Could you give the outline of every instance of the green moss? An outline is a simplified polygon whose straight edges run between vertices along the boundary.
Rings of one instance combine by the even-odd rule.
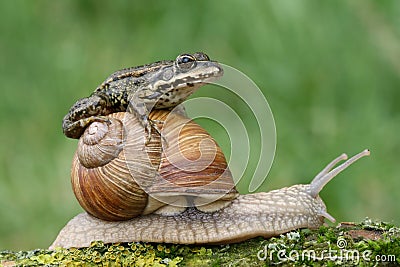
[[[355,265],[368,266],[373,266],[377,264],[400,265],[400,228],[383,222],[374,222],[367,219],[359,224],[343,224],[338,227],[322,227],[316,230],[304,229],[287,233],[270,239],[258,238],[235,244],[216,246],[195,246],[141,243],[105,244],[101,242],[93,242],[90,247],[79,249],[65,249],[59,248],[54,251],[41,249],[30,251],[11,252],[7,251],[0,252],[0,266],[30,266],[34,265],[51,266],[185,266],[264,266],[274,264],[304,266],[351,266]],[[377,261],[384,258],[386,261]]]

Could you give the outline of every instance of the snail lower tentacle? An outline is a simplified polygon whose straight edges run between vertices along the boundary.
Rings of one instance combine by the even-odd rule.
[[[231,204],[223,209],[212,213],[205,213],[193,208],[188,208],[185,212],[172,216],[166,216],[155,214],[140,216],[127,221],[115,222],[107,222],[84,213],[78,215],[74,218],[63,228],[50,248],[63,247],[88,247],[92,241],[100,240],[106,243],[127,242],[139,241],[148,242],[190,244],[220,244],[237,242],[258,236],[269,237],[278,235],[299,228],[317,228],[324,223],[325,218],[335,221],[333,217],[327,213],[325,204],[318,194],[325,184],[339,173],[361,157],[369,155],[369,150],[364,150],[339,166],[331,170],[340,160],[346,159],[347,155],[342,155],[333,161],[317,175],[311,183],[306,185],[297,185],[268,192],[242,195],[233,200]]]

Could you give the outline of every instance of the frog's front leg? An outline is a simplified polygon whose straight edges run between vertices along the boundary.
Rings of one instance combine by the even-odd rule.
[[[147,132],[147,137],[145,145],[146,144],[147,145],[151,139],[151,134],[152,124],[148,117],[150,112],[149,109],[143,101],[138,101],[138,98],[132,98],[129,100],[128,111],[136,116],[140,123]]]
[[[159,135],[163,138],[164,138],[161,133],[161,131],[157,124],[160,121],[154,121],[150,119],[149,118],[149,114],[152,108],[153,108],[151,104],[146,105],[146,102],[141,99],[137,96],[136,98],[132,97],[129,102],[128,111],[136,116],[147,133],[145,145],[149,144],[149,143],[151,139],[152,129],[155,129]]]
[[[71,108],[63,120],[62,128],[65,135],[70,138],[79,139],[88,125],[94,121],[109,122],[109,119],[103,116],[112,113],[111,108],[107,100],[100,96],[96,95],[92,95],[92,96],[78,100]]]

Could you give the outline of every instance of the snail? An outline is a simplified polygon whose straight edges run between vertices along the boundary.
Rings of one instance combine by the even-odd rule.
[[[221,149],[206,131],[184,116],[164,110],[157,110],[150,114],[151,120],[159,122],[162,138],[157,130],[152,133],[151,142],[146,144],[146,135],[138,120],[132,114],[120,112],[108,115],[111,123],[103,122],[92,122],[81,137],[73,161],[71,175],[73,190],[79,202],[86,212],[78,215],[68,222],[60,232],[50,248],[63,247],[88,247],[92,241],[101,241],[109,243],[141,241],[146,242],[189,244],[222,244],[239,242],[256,236],[271,237],[300,228],[317,228],[323,224],[326,219],[335,222],[334,218],[328,213],[319,193],[330,180],[360,158],[371,154],[367,149],[348,159],[346,154],[342,154],[327,165],[309,184],[297,185],[267,192],[239,195],[234,186],[234,182]],[[341,160],[347,160],[340,165],[335,167]]]

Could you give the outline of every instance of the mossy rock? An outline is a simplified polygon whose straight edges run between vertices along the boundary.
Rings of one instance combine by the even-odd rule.
[[[386,223],[376,222],[366,219],[361,224],[343,223],[336,227],[322,227],[316,230],[304,229],[287,233],[277,237],[268,239],[258,238],[235,244],[216,246],[195,246],[133,242],[135,243],[106,244],[99,242],[93,242],[90,247],[78,249],[65,249],[59,248],[53,251],[43,249],[16,252],[4,251],[0,252],[0,266],[154,266],[266,266],[271,265],[294,266],[352,266],[356,265],[367,266],[385,265],[390,266],[400,266],[400,228]]]

